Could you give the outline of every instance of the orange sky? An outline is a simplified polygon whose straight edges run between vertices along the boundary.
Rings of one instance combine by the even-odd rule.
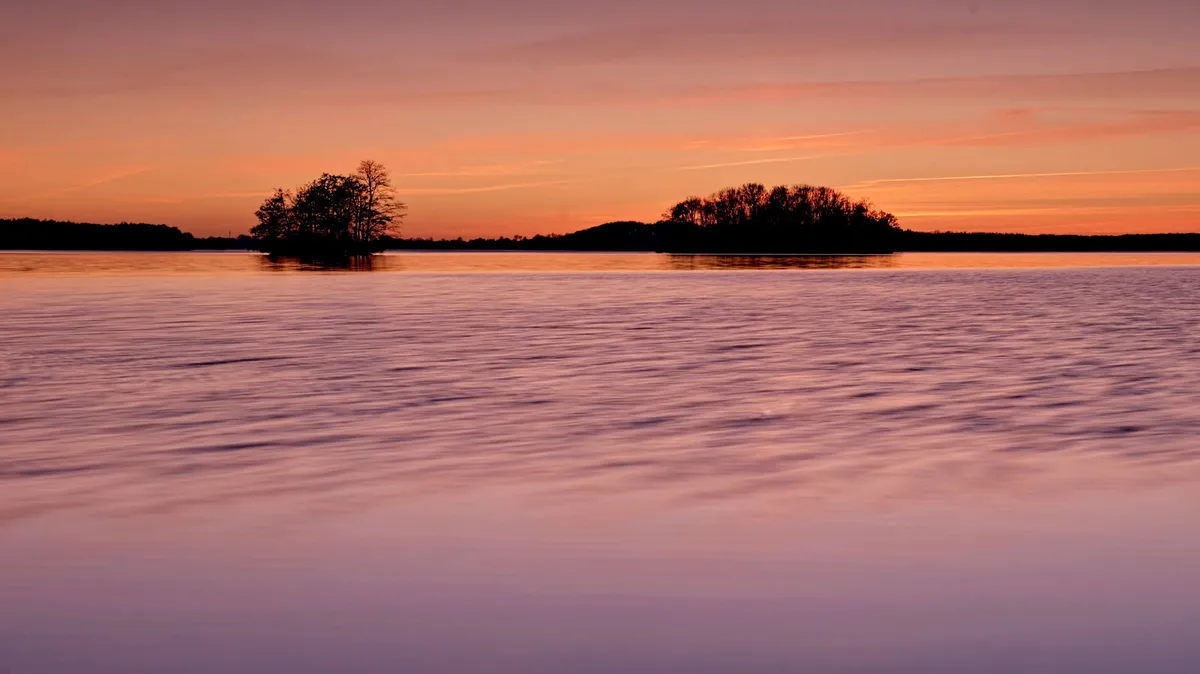
[[[0,26],[0,217],[167,222],[201,235],[247,232],[257,205],[275,186],[294,186],[322,171],[348,172],[364,157],[389,165],[410,211],[404,235],[441,237],[564,232],[614,219],[651,220],[682,197],[744,182],[827,184],[870,199],[910,228],[1042,232],[1200,231],[1200,5],[1173,0],[825,1],[677,2],[618,0],[591,9],[543,0],[413,2],[115,2],[49,1],[6,10]]]

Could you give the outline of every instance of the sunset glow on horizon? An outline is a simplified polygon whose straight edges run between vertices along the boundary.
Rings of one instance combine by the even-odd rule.
[[[411,2],[112,2],[50,1],[1,10],[0,45],[0,217],[34,217],[96,222],[163,222],[203,236],[246,233],[259,203],[276,187],[293,187],[323,172],[349,172],[366,157],[387,165],[409,211],[403,235],[435,238],[563,233],[612,220],[652,220],[681,198],[746,182],[826,184],[871,201],[910,229],[1073,233],[1200,232],[1200,5],[1182,0],[816,1],[749,0],[741,3],[615,0],[597,7],[538,0]]]

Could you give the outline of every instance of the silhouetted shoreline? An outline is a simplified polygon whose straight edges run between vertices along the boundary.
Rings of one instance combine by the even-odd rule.
[[[34,220],[0,220],[0,249],[87,250],[258,250],[273,256],[337,263],[387,250],[564,251],[651,252],[691,255],[876,255],[900,252],[1037,252],[1200,251],[1200,234],[1037,235],[955,232],[919,232],[900,228],[896,217],[830,187],[800,184],[769,187],[755,182],[727,188],[703,197],[691,196],[668,208],[657,222],[617,221],[566,234],[446,240],[401,238],[399,225],[407,209],[396,198],[386,167],[367,159],[351,175],[324,174],[294,190],[279,188],[254,213],[259,221],[248,236],[197,238],[172,226],[128,223],[110,225]]]
[[[0,250],[192,251],[213,250],[259,250],[255,239],[245,235],[234,237],[196,237],[173,226],[138,223],[125,223],[109,225],[25,219],[0,219]],[[925,232],[898,229],[888,252],[1200,252],[1200,233],[1099,235],[1037,235],[971,232]],[[769,251],[736,251],[714,250],[664,251],[661,245],[661,230],[665,223],[644,223],[628,221],[609,223],[563,235],[462,239],[435,239],[384,237],[379,246],[386,250],[448,251],[677,252],[738,255],[755,254],[786,254]],[[873,252],[831,250],[823,254]]]
[[[131,223],[107,224],[82,223],[24,218],[20,219],[0,219],[0,250],[155,251],[172,251],[254,249],[254,241],[250,236],[198,238],[175,227],[161,224]]]

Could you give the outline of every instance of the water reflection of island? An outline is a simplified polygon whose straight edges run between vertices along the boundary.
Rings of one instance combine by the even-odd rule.
[[[373,255],[355,255],[321,258],[274,255],[263,255],[260,261],[261,267],[264,271],[275,272],[334,272],[339,271],[360,272],[383,271],[404,271],[403,264],[391,256]]]
[[[677,270],[757,270],[780,269],[879,269],[896,268],[898,259],[892,255],[746,255],[708,255],[674,254],[667,257],[670,268]]]

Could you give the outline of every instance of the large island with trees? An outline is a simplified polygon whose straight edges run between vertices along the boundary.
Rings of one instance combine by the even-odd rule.
[[[727,189],[704,198],[692,197],[680,202],[666,212],[658,225],[663,232],[660,250],[674,253],[757,254],[849,254],[890,253],[895,250],[899,231],[894,215],[873,209],[868,202],[852,199],[834,189],[807,185],[767,187],[755,182]]]

